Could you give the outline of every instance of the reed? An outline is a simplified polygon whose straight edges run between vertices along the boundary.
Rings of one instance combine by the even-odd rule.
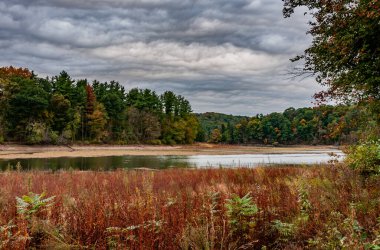
[[[333,166],[257,168],[192,170],[188,169],[177,169],[158,171],[134,171],[90,172],[70,171],[53,173],[45,172],[4,172],[0,174],[0,243],[2,248],[22,249],[29,247],[94,247],[98,249],[114,248],[145,249],[228,249],[242,247],[249,249],[262,247],[288,249],[343,247],[353,248],[374,247],[379,244],[380,190],[380,178],[363,179],[356,173],[343,166]],[[37,194],[46,193],[45,198],[54,197],[53,203],[48,206],[33,213],[33,219],[27,219],[17,211],[17,198],[32,193]],[[235,232],[245,232],[240,236]]]

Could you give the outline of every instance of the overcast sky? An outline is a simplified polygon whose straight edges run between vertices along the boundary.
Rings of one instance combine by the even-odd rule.
[[[313,79],[298,80],[290,79],[286,72],[295,66],[288,60],[301,52],[309,45],[311,38],[306,35],[307,27],[307,19],[301,10],[289,19],[282,18],[282,0],[25,0],[1,0],[0,5],[0,66],[12,65],[32,69],[40,76],[55,75],[65,69],[74,79],[85,78],[90,80],[97,79],[104,81],[116,80],[123,84],[127,90],[133,87],[149,88],[161,93],[167,89],[186,97],[191,102],[194,112],[214,111],[231,114],[250,115],[283,110],[291,106],[296,107],[312,106],[312,94],[321,89]]]

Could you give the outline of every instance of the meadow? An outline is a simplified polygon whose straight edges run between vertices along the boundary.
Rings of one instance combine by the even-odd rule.
[[[198,170],[190,169],[173,169],[157,171],[120,170],[105,172],[79,171],[45,172],[21,172],[13,171],[0,173],[0,249],[43,248],[118,249],[379,249],[380,239],[380,177],[365,178],[342,164],[336,163],[323,166],[301,167],[284,166],[271,168],[211,169]]]

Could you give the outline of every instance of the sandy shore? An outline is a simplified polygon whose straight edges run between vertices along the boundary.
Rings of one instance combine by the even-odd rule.
[[[147,145],[125,146],[96,145],[84,146],[79,145],[67,146],[37,146],[15,145],[0,145],[0,159],[43,158],[66,157],[86,157],[109,156],[132,155],[197,155],[201,154],[214,155],[243,154],[254,154],[277,153],[281,154],[290,153],[301,153],[324,151],[334,151],[338,149],[337,147],[329,146],[299,146],[277,147],[255,146],[218,145],[209,144],[201,144],[181,146],[151,146]]]

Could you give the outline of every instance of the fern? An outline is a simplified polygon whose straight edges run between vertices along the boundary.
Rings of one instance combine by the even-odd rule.
[[[20,198],[21,197],[16,197],[17,205],[17,213],[23,215],[28,219],[29,219],[35,214],[53,205],[53,201],[55,197],[55,196],[50,197],[43,199],[46,195],[44,192],[40,194],[29,193],[29,195],[25,195]]]
[[[285,242],[292,237],[293,237],[296,231],[296,225],[295,225],[291,223],[286,223],[279,220],[275,220],[272,225],[274,229],[278,232],[280,236],[280,240]]]
[[[231,199],[227,199],[225,206],[227,210],[227,215],[229,219],[228,221],[231,228],[232,235],[240,235],[248,238],[250,231],[255,227],[255,222],[252,217],[259,212],[258,207],[253,203],[252,198],[249,193],[244,196],[240,198],[238,195],[234,194]]]

